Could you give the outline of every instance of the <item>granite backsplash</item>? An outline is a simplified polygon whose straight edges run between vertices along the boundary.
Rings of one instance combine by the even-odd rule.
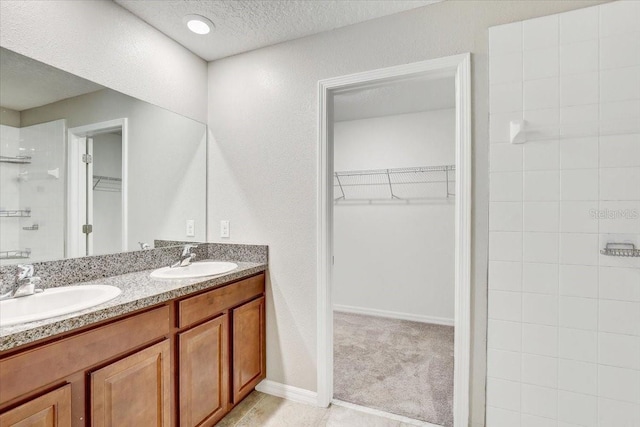
[[[183,244],[195,244],[199,246],[192,251],[196,254],[196,260],[213,259],[211,260],[268,263],[268,245],[253,245],[164,241],[155,241],[156,248],[136,251],[65,259],[61,260],[31,263],[34,267],[35,275],[41,278],[40,288],[49,288],[124,274],[138,271],[167,266],[178,260],[181,254]],[[15,281],[16,265],[0,266],[0,293],[6,293]]]

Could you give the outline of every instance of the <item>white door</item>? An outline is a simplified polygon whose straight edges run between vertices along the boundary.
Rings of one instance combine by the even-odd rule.
[[[76,237],[75,241],[76,251],[72,256],[87,256],[93,253],[92,229],[93,211],[93,139],[90,137],[80,137],[77,141],[77,154],[74,159],[75,165],[71,165],[70,171],[76,169],[77,193],[77,198],[73,206],[74,214],[77,219],[71,226]]]

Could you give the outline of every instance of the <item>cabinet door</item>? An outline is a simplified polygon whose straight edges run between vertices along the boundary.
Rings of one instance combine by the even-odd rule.
[[[179,350],[179,419],[181,427],[188,427],[204,425],[213,425],[225,415],[228,409],[229,397],[228,385],[229,381],[228,330],[228,315],[225,314],[182,333],[178,334]]]
[[[171,426],[170,389],[170,344],[168,339],[91,373],[91,394],[90,398],[91,416],[91,425],[95,427],[123,427],[127,426],[166,427]]]
[[[71,385],[66,385],[27,402],[22,405],[0,415],[0,427],[71,427]]]
[[[253,389],[265,376],[266,369],[265,358],[265,300],[263,296],[259,298],[232,310],[233,350],[233,400],[236,404]]]

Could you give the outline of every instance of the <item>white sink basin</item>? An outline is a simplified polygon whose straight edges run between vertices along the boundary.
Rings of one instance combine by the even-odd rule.
[[[47,289],[43,292],[28,296],[0,301],[0,327],[50,318],[82,310],[108,301],[118,296],[122,291],[117,287],[105,285],[87,285],[83,286],[72,286]]]
[[[150,275],[151,278],[166,279],[173,279],[194,278],[218,275],[226,273],[237,268],[237,264],[229,262],[207,261],[193,263],[185,267],[166,267],[155,270]]]

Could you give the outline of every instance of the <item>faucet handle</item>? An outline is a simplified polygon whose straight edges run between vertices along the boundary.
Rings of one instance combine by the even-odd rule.
[[[185,246],[184,244],[182,255],[183,257],[191,254],[191,249],[197,248],[198,246],[199,245],[191,244],[186,244]]]
[[[18,264],[17,267],[16,279],[18,280],[22,280],[33,277],[34,271],[34,266],[30,264]]]

